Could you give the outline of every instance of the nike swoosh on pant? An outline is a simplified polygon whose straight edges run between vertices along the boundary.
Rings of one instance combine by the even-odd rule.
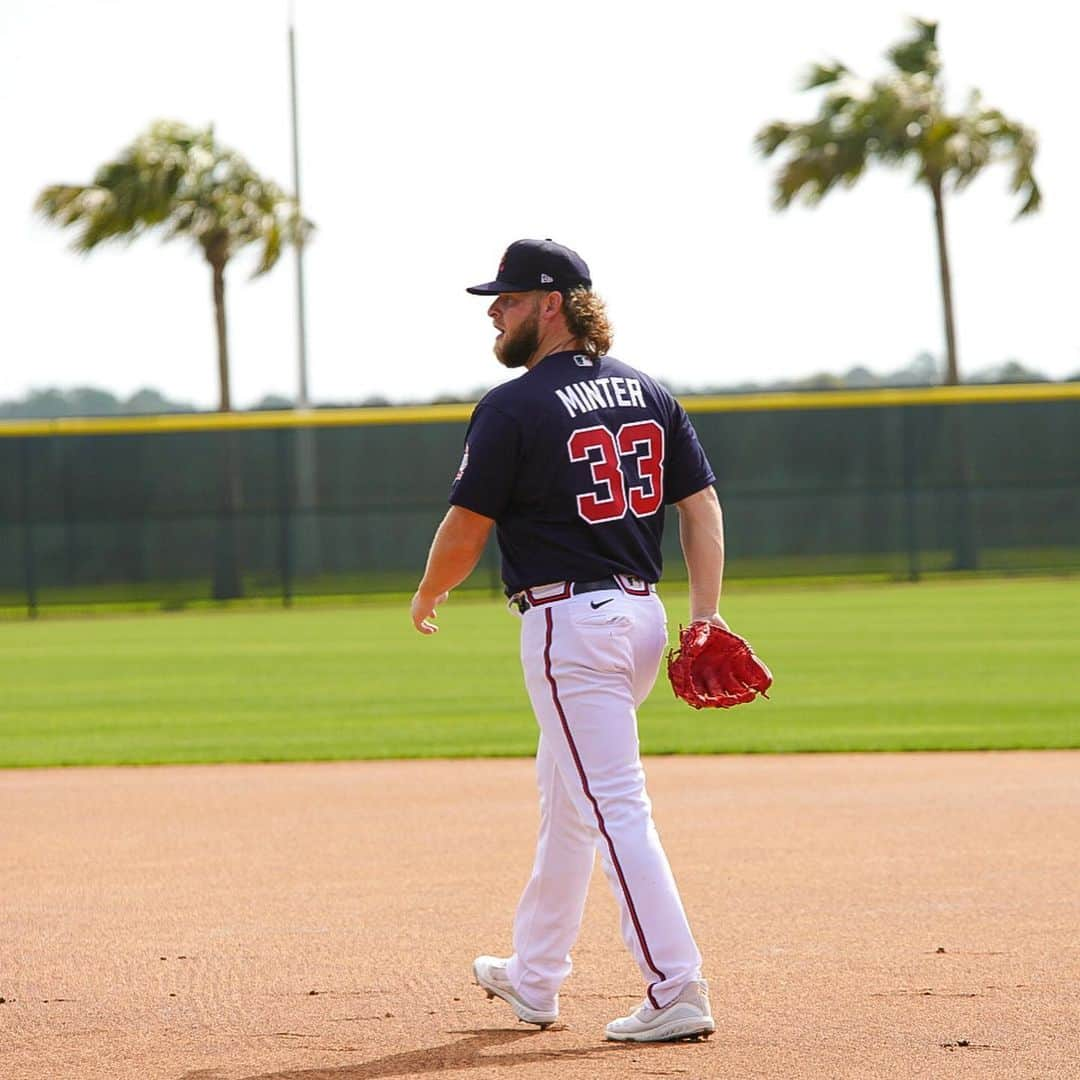
[[[613,601],[614,597],[598,602],[590,602],[591,608],[596,609],[604,605]]]

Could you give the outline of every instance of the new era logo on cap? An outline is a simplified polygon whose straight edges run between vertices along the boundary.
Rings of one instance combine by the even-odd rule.
[[[466,291],[479,295],[494,295],[502,293],[525,292],[547,287],[559,291],[567,291],[577,286],[592,287],[588,266],[576,252],[551,240],[526,239],[517,241],[507,248],[494,281],[471,287]]]

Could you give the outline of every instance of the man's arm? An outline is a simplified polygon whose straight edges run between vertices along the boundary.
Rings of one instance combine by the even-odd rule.
[[[717,614],[724,567],[724,544],[722,512],[715,489],[710,485],[675,504],[679,514],[680,540],[689,576],[690,621],[710,621],[727,629],[727,623]]]
[[[494,523],[492,519],[458,506],[451,506],[436,532],[429,554],[425,573],[412,600],[411,611],[414,626],[420,633],[429,634],[437,633],[438,627],[430,620],[436,616],[435,607],[446,600],[449,592],[467,578],[478,562],[491,529]]]

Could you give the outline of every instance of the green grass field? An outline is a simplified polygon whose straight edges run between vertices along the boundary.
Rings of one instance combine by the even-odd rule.
[[[496,602],[465,598],[442,608],[440,635],[423,639],[412,630],[405,603],[348,608],[215,612],[49,619],[0,623],[0,766],[525,755],[534,751],[535,731],[517,660],[517,620]],[[776,676],[772,699],[726,711],[697,713],[674,700],[663,678],[639,715],[645,753],[696,753],[1080,747],[1080,579],[1064,578],[733,591],[723,608],[733,627],[750,638]],[[674,625],[684,607],[684,592],[673,586],[666,600]]]

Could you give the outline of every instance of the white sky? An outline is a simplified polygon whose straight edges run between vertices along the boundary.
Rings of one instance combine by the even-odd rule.
[[[505,377],[493,358],[485,301],[462,290],[493,275],[505,245],[524,236],[550,236],[580,251],[616,325],[615,355],[674,383],[695,385],[761,381],[865,365],[879,373],[901,367],[923,350],[942,353],[940,301],[929,195],[902,174],[878,170],[811,210],[771,211],[772,163],[754,156],[752,136],[768,120],[809,118],[818,98],[794,89],[808,62],[836,57],[868,77],[885,69],[884,50],[907,32],[906,15],[936,18],[952,105],[977,85],[987,102],[1040,133],[1037,174],[1046,197],[1042,214],[1016,223],[1004,167],[991,169],[948,205],[962,372],[1016,358],[1058,379],[1080,370],[1075,253],[1080,236],[1079,157],[1073,85],[1079,17],[1074,6],[1043,0],[1014,4],[943,0],[921,11],[887,2],[725,5],[676,0],[549,0],[539,3],[296,0],[304,203],[319,230],[307,253],[310,386],[315,401],[356,401],[377,393],[399,400],[482,387]],[[31,387],[93,385],[126,395],[145,385],[206,407],[217,399],[209,268],[193,248],[148,237],[81,258],[68,251],[69,235],[32,218],[33,197],[49,182],[89,183],[96,169],[157,117],[215,124],[218,136],[287,189],[291,187],[285,0],[192,0],[182,5],[115,0],[5,0],[0,7],[0,111],[5,139],[0,182],[0,233],[7,248],[0,272],[0,399],[19,397]],[[250,282],[251,256],[233,262],[228,279],[234,401],[244,407],[270,391],[291,396],[297,384],[292,254],[267,277]]]

